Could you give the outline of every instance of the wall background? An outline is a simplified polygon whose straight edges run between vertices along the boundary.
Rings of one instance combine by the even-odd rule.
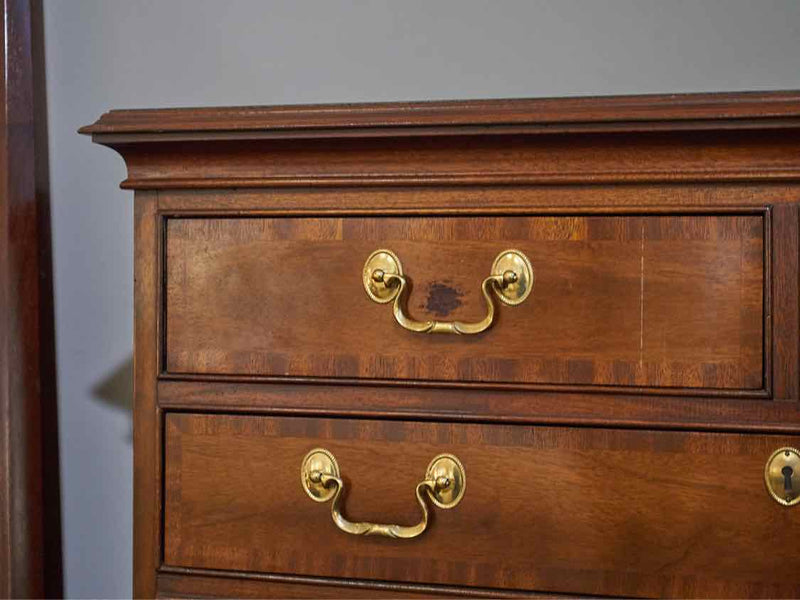
[[[111,108],[581,95],[800,88],[800,3],[795,0],[363,0],[44,0],[53,234],[65,573],[67,597],[129,597],[131,593],[132,427],[132,193],[117,188],[126,171],[119,156],[75,132]]]

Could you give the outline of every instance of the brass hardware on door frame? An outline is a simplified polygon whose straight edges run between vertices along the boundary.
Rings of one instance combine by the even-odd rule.
[[[800,503],[800,451],[791,447],[785,447],[777,450],[771,455],[766,464],[765,471],[765,483],[770,496],[778,503],[785,506],[793,506]]]
[[[534,282],[534,271],[529,259],[520,250],[508,249],[498,254],[493,263],[490,274],[482,283],[481,288],[487,307],[487,316],[479,322],[469,323],[458,321],[417,321],[404,314],[402,305],[405,293],[408,288],[400,260],[391,250],[380,249],[373,252],[368,258],[364,266],[362,276],[365,289],[369,297],[375,302],[383,304],[394,301],[393,312],[396,321],[404,328],[413,332],[428,333],[476,334],[486,330],[493,324],[495,309],[491,294],[492,290],[500,301],[511,306],[521,304],[531,292]]]
[[[441,454],[435,457],[428,466],[425,477],[415,488],[416,498],[422,510],[422,519],[418,524],[409,526],[350,521],[343,516],[341,506],[344,494],[344,485],[336,459],[330,451],[322,448],[317,448],[310,451],[304,458],[301,465],[301,483],[308,496],[318,502],[326,502],[332,498],[331,515],[336,526],[344,532],[355,535],[376,535],[394,538],[415,538],[427,529],[429,514],[423,495],[423,490],[430,501],[439,508],[448,509],[455,507],[464,496],[466,482],[464,468],[459,459],[450,454]]]

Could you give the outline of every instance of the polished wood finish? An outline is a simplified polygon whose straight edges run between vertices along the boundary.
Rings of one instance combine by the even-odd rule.
[[[800,436],[800,265],[800,93],[772,93],[293,107],[112,111],[81,131],[122,153],[129,172],[122,186],[136,190],[135,596],[185,596],[510,595],[551,592],[643,596],[795,596],[800,584],[790,549],[799,514],[770,500],[761,477],[767,456]],[[389,307],[371,304],[361,286],[362,261],[378,246],[395,249],[414,284],[409,305],[412,315],[467,319],[483,314],[477,291],[496,253],[514,245],[531,254],[538,285],[524,305],[501,308],[497,326],[478,337],[414,336],[395,324]],[[434,454],[453,450],[464,460],[470,482],[465,500],[452,511],[435,511],[431,530],[414,541],[348,538],[330,523],[329,507],[311,502],[301,489],[297,472],[303,453],[319,444],[334,450],[351,488],[345,511],[360,518],[415,520],[412,487]],[[445,287],[461,305],[442,302]],[[398,488],[386,484],[387,464]],[[366,490],[388,491],[376,501]]]
[[[61,596],[61,572],[57,417],[56,411],[47,154],[47,144],[41,4],[31,0],[7,0],[3,2],[2,51],[2,73],[0,83],[0,287],[0,596],[7,598]]]
[[[361,178],[356,184],[343,187],[327,184],[322,189],[300,182],[294,188],[276,186],[258,190],[246,189],[215,190],[171,189],[159,192],[159,211],[170,216],[306,216],[486,215],[505,216],[519,214],[555,215],[662,214],[666,212],[694,213],[728,213],[746,207],[761,209],[797,203],[800,199],[800,189],[787,183],[732,182],[711,186],[698,183],[661,182],[656,185],[646,183],[617,186],[607,184],[593,185],[506,185],[496,184],[444,187],[423,179],[424,187],[394,186],[371,187]]]
[[[171,219],[167,226],[167,318],[166,371],[172,373],[227,374],[449,381],[745,389],[763,388],[764,218],[758,215],[696,216],[387,218]],[[497,252],[514,247],[531,257],[537,278],[532,296],[517,308],[500,307],[495,326],[476,338],[416,335],[397,327],[389,307],[369,301],[360,278],[364,260],[373,250],[386,247],[396,252],[414,287],[408,301],[408,312],[417,320],[479,321],[487,311],[480,287]]]
[[[226,571],[200,570],[177,567],[163,567],[158,577],[159,598],[194,598],[211,595],[240,598],[370,598],[374,599],[391,598],[438,598],[457,597],[480,598],[543,598],[568,597],[563,595],[502,589],[471,588],[436,585],[415,584],[369,580],[349,580],[306,576],[248,573],[233,573]]]
[[[204,377],[163,377],[158,385],[159,405],[165,410],[183,410],[224,411],[234,413],[292,415],[316,415],[444,420],[448,421],[624,427],[647,427],[652,429],[800,433],[797,404],[793,402],[682,395],[678,396],[658,395],[655,390],[640,390],[629,393],[600,393],[584,391],[543,390],[525,391],[471,387],[411,386],[404,382],[388,385],[384,382],[368,384],[358,381],[306,381],[288,378],[280,381],[244,380]]]
[[[422,132],[415,130],[412,135],[395,138],[293,139],[221,140],[210,145],[208,137],[173,142],[167,134],[149,142],[134,136],[95,134],[94,138],[127,154],[128,177],[122,187],[135,189],[206,188],[234,187],[329,186],[497,185],[636,183],[759,181],[792,181],[800,174],[800,160],[797,156],[799,141],[786,131],[684,131],[639,133],[636,145],[630,144],[630,136],[617,133],[574,136],[563,134],[536,135],[521,133],[457,136],[455,132],[419,139]]]
[[[800,215],[797,204],[775,207],[774,212],[775,231],[772,239],[775,255],[782,257],[779,262],[773,257],[774,273],[772,284],[774,303],[771,319],[774,332],[786,332],[786,336],[776,336],[774,349],[775,365],[773,371],[773,380],[776,390],[781,390],[774,397],[796,402],[800,401],[800,352],[797,341],[800,337],[800,294],[798,290],[798,256],[800,256],[800,242],[798,238],[798,222]]]
[[[188,135],[211,132],[251,132],[257,134],[285,131],[295,132],[309,130],[313,133],[326,130],[335,135],[376,130],[387,135],[397,135],[401,130],[411,131],[426,127],[447,127],[450,132],[483,125],[502,131],[504,126],[524,125],[534,131],[543,131],[594,132],[601,128],[638,132],[637,125],[646,128],[662,127],[676,129],[681,126],[702,129],[730,126],[734,128],[759,127],[787,127],[800,125],[800,94],[796,90],[775,92],[687,94],[563,98],[377,103],[361,103],[326,105],[175,109],[113,110],[101,116],[95,124],[81,128],[81,134],[132,134],[184,132]]]
[[[765,548],[790,548],[796,536],[791,514],[764,498],[763,462],[774,448],[800,443],[799,437],[471,425],[458,424],[171,414],[166,417],[165,564],[185,567],[382,579],[596,594],[697,597],[792,596],[800,585],[800,571],[786,570],[785,552],[764,552]],[[376,522],[414,523],[420,511],[413,500],[413,489],[431,458],[442,451],[457,454],[467,470],[467,493],[456,509],[434,511],[435,520],[425,535],[412,541],[346,536],[332,524],[329,507],[309,500],[299,483],[298,470],[305,452],[322,445],[335,455],[349,486],[345,509],[351,518]]]
[[[374,185],[378,186],[607,183],[723,181],[796,181],[800,172],[799,141],[792,133],[800,126],[797,91],[753,94],[689,95],[435,103],[409,103],[297,107],[112,111],[80,132],[92,135],[95,141],[114,147],[125,156],[129,176],[122,186],[137,189]]]
[[[161,509],[160,486],[161,447],[160,410],[157,404],[156,383],[159,360],[158,352],[160,289],[160,263],[151,258],[160,254],[160,222],[156,209],[156,195],[151,192],[138,192],[135,203],[134,224],[135,255],[134,266],[134,292],[136,300],[134,310],[135,359],[134,364],[134,461],[134,570],[133,597],[154,597],[156,593],[154,573],[161,561]]]

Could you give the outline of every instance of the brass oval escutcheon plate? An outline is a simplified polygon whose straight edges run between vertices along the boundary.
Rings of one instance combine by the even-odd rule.
[[[509,271],[516,273],[516,281],[509,283],[503,287],[498,289],[498,297],[503,303],[513,306],[521,304],[530,294],[533,288],[535,276],[533,267],[527,256],[519,250],[509,249],[500,253],[493,262],[491,274],[498,277]]]
[[[362,278],[365,289],[370,298],[374,301],[378,303],[384,304],[392,301],[399,292],[399,286],[388,286],[382,281],[377,281],[373,278],[373,274],[377,271],[381,271],[387,274],[403,275],[402,266],[399,259],[391,250],[385,249],[380,249],[371,253],[365,263],[362,273]]]
[[[777,450],[771,455],[766,464],[765,471],[765,481],[768,492],[775,501],[784,506],[793,506],[800,503],[800,451],[791,447],[785,447]]]
[[[318,502],[327,502],[336,492],[336,487],[327,487],[320,481],[312,481],[312,473],[320,473],[339,478],[340,476],[340,471],[335,458],[329,451],[322,448],[316,448],[307,453],[302,462],[300,475],[303,488],[312,499]]]
[[[429,494],[431,501],[440,508],[447,509],[455,507],[464,496],[466,484],[465,470],[459,459],[451,454],[442,454],[435,457],[428,466],[426,473],[426,479],[433,480],[444,477],[450,481],[450,486]]]

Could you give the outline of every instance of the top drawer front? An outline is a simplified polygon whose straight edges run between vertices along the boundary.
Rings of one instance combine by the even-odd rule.
[[[764,290],[765,276],[763,215],[733,215],[506,217],[172,218],[167,221],[166,262],[166,370],[175,373],[457,381],[526,384],[606,385],[759,390],[763,386]],[[389,248],[398,255],[412,287],[406,308],[414,319],[479,321],[487,313],[480,287],[499,251],[515,247],[529,256],[537,277],[532,295],[520,306],[498,306],[495,323],[488,331],[474,336],[432,335],[407,332],[394,321],[390,305],[373,304],[361,283],[363,262],[377,248]]]

